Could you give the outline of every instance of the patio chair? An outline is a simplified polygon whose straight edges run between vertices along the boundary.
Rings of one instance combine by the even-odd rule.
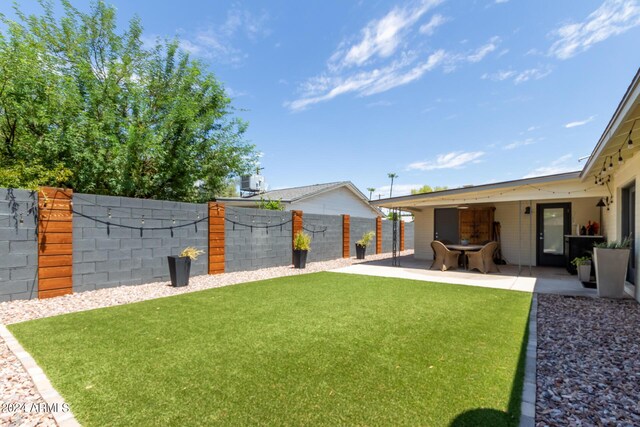
[[[437,268],[443,271],[445,271],[451,268],[457,268],[459,263],[458,262],[461,252],[449,250],[442,242],[436,240],[431,243],[434,255],[434,260],[430,268],[430,269]]]
[[[476,269],[485,274],[491,272],[500,272],[493,259],[494,254],[498,246],[498,242],[492,241],[483,246],[483,248],[476,252],[467,252],[466,254],[468,261],[468,270]]]

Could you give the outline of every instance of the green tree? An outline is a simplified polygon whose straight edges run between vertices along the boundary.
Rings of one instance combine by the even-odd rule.
[[[411,194],[417,194],[428,193],[436,191],[441,191],[446,190],[449,188],[446,186],[438,186],[432,187],[428,185],[425,185],[417,189],[413,189],[411,190]]]
[[[138,18],[133,19],[124,32],[117,32],[115,9],[100,1],[93,3],[88,13],[79,11],[67,0],[61,0],[63,16],[57,19],[50,1],[40,0],[43,14],[27,16],[18,10],[16,22],[0,16],[6,30],[0,37],[0,187],[10,184],[65,185],[81,192],[188,201],[208,200],[226,191],[230,178],[247,172],[254,167],[256,156],[255,147],[244,140],[247,123],[236,117],[230,100],[222,86],[203,64],[179,49],[177,40],[158,40],[153,48],[145,49],[141,39],[142,27]]]

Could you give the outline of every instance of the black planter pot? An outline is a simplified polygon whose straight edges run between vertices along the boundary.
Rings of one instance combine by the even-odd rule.
[[[306,267],[306,262],[308,250],[293,250],[293,259],[294,267],[296,268],[300,268],[302,269]]]
[[[189,282],[191,261],[190,257],[168,256],[168,263],[169,267],[172,286],[177,287],[187,286]]]
[[[366,247],[358,244],[355,245],[356,249],[356,258],[359,259],[365,259]]]

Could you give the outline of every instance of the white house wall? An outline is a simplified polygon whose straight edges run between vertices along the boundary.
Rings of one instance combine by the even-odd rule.
[[[433,259],[433,253],[430,245],[434,238],[434,208],[424,208],[422,211],[414,213],[414,256],[416,259],[429,260]]]
[[[582,198],[577,199],[537,200],[531,201],[531,214],[524,214],[525,208],[530,205],[530,201],[523,201],[520,206],[518,202],[496,203],[495,220],[501,223],[501,246],[504,259],[511,264],[531,265],[536,266],[536,219],[538,203],[571,203],[571,234],[575,234],[575,224],[585,225],[590,221],[599,221],[599,209],[595,206],[599,198]]]
[[[299,201],[287,206],[287,210],[301,210],[305,213],[310,213],[330,215],[335,215],[348,214],[355,217],[374,218],[378,216],[363,200],[358,197],[351,191],[342,187]]]
[[[635,156],[625,162],[615,173],[612,181],[610,185],[614,198],[614,203],[610,206],[610,210],[606,211],[605,228],[605,234],[608,240],[620,240],[624,238],[621,234],[621,199],[622,189],[635,181],[637,190],[640,180],[640,155],[636,154]],[[637,237],[640,232],[640,198],[636,197],[636,205],[635,210],[636,214],[635,221],[635,225],[636,235],[634,239],[635,248],[636,266],[640,266],[640,238]],[[636,268],[636,299],[640,301],[640,268]]]
[[[572,206],[572,234],[575,229],[575,224],[586,225],[588,221],[599,221],[599,209],[595,206],[599,198],[589,198],[575,199],[535,200],[531,201],[531,215],[524,213],[525,207],[529,206],[530,201],[524,201],[520,204],[516,202],[509,202],[495,203],[496,210],[494,220],[501,223],[501,246],[503,257],[509,264],[536,265],[536,249],[535,244],[537,203],[559,203],[570,202]],[[415,213],[415,258],[428,260],[434,258],[430,245],[434,238],[434,208],[424,208],[421,212]]]

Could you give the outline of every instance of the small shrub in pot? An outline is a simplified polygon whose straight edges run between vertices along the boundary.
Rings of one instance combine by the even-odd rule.
[[[360,240],[356,241],[355,245],[356,247],[356,255],[357,259],[365,259],[365,255],[367,246],[368,246],[375,236],[375,231],[368,231],[363,234]]]
[[[197,259],[197,257],[205,252],[193,247],[188,247],[183,250],[179,256],[168,256],[168,262],[172,287],[178,287],[187,286],[189,282],[190,274],[191,261]]]
[[[293,250],[293,260],[295,268],[305,268],[307,255],[310,250],[311,241],[311,237],[306,233],[300,230],[294,237]]]

